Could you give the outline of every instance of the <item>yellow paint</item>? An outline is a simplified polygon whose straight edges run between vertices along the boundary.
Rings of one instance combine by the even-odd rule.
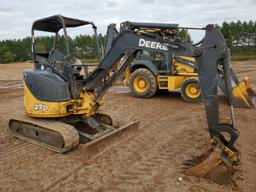
[[[196,73],[190,73],[182,72],[178,72],[177,75],[183,76],[196,77],[199,75]]]
[[[47,118],[50,117],[63,117],[72,114],[74,114],[91,115],[95,113],[99,105],[103,104],[103,100],[99,103],[95,103],[94,101],[95,95],[92,93],[88,93],[84,91],[81,92],[80,97],[79,99],[73,99],[69,101],[59,102],[55,102],[41,101],[32,95],[25,83],[24,84],[24,99],[25,111],[28,116],[37,117]],[[44,106],[44,109],[36,109],[36,105],[43,106]]]
[[[146,79],[142,76],[136,76],[133,82],[133,84],[135,91],[142,93],[142,92],[146,91],[148,85]]]
[[[235,87],[234,87],[232,91],[233,95],[233,96],[241,98],[246,105],[247,107],[251,107],[249,102],[247,100],[247,95],[248,95],[246,91],[249,87],[250,89],[249,78],[247,77],[245,77],[243,81],[240,81],[238,85]]]
[[[183,76],[168,76],[168,90],[170,91],[180,88],[182,84],[185,79],[185,77]]]
[[[178,71],[180,73],[194,73],[196,72],[195,68],[194,68],[191,66],[186,65],[180,62],[175,60],[174,58],[173,61],[173,69],[171,70],[176,71]],[[191,57],[180,56],[180,58],[184,59],[185,60],[192,61],[190,62],[195,62],[195,58]]]
[[[184,64],[174,59],[173,60],[173,66],[172,71],[176,71],[175,75],[171,75],[169,76],[165,75],[161,75],[157,76],[158,87],[159,89],[163,89],[171,91],[181,88],[182,84],[184,80],[190,77],[193,77],[198,78],[198,75],[195,68],[192,67]],[[248,102],[249,97],[248,96],[247,89],[250,88],[249,79],[247,76],[243,81],[239,82],[239,84],[235,87],[234,87],[232,92],[235,97],[238,97],[242,99],[247,107],[251,107],[250,102]],[[186,92],[189,97],[194,98],[198,97],[200,94],[200,89],[196,88],[196,87],[191,85],[187,87]],[[134,86],[137,92],[143,92],[144,90],[144,86],[145,86],[143,82],[139,83],[138,84],[139,80],[137,80],[137,87],[135,84]],[[129,81],[131,74],[129,69],[128,67],[125,73],[125,82],[124,80],[125,85],[129,85]],[[194,62],[196,61],[194,57],[178,56],[181,58],[188,61]]]
[[[129,67],[127,67],[125,71],[125,78],[123,82],[125,86],[129,86],[129,80],[131,76],[131,73]]]
[[[159,76],[157,77],[158,83],[158,88],[161,89],[167,89],[170,91],[180,88],[184,80],[189,77],[197,77],[198,75],[193,67],[183,64],[173,59],[173,71],[178,71],[175,75],[171,76]],[[137,79],[137,83],[133,82],[134,83],[134,87],[136,91],[141,92],[145,91],[145,87],[144,89],[145,83],[142,79]],[[123,80],[124,85],[129,86],[129,80],[131,76],[131,73],[129,68],[127,68],[125,72],[125,77],[124,82]],[[180,56],[180,58],[193,62],[195,62],[195,58],[192,57]],[[167,85],[165,86],[161,85],[160,81],[161,82],[167,82],[163,84]]]
[[[187,85],[185,89],[186,93],[187,96],[193,99],[194,99],[200,96],[200,90],[197,84],[195,83],[191,83]]]
[[[167,90],[171,91],[181,88],[182,84],[183,84],[184,80],[190,77],[194,77],[193,73],[192,75],[185,74],[187,75],[183,75],[179,76],[181,75],[169,76],[159,76],[157,77],[158,85],[159,89],[169,89]],[[166,85],[164,86],[161,85]]]
[[[181,58],[185,60],[192,61],[190,62],[195,62],[197,60],[193,57],[183,56],[178,56]]]

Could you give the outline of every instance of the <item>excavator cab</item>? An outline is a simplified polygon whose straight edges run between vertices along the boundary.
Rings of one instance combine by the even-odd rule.
[[[65,17],[61,15],[55,15],[50,17],[49,17],[38,20],[33,23],[31,32],[32,42],[32,54],[33,62],[36,68],[40,67],[40,63],[49,64],[56,68],[63,73],[67,63],[78,64],[82,64],[81,58],[78,58],[80,54],[79,48],[71,48],[70,42],[70,38],[68,35],[67,29],[76,28],[86,26],[91,26],[93,30],[95,37],[95,44],[97,55],[100,60],[100,52],[99,43],[96,25],[92,22],[87,21],[83,20]],[[53,46],[49,45],[46,47],[50,50],[45,50],[46,48],[41,46],[36,37],[36,31],[38,31],[49,34],[50,32],[50,35],[54,34],[54,38],[50,38],[49,41]],[[86,65],[73,67],[75,69],[82,70],[79,68],[84,68],[83,71],[88,72],[87,68],[96,65],[90,65]]]

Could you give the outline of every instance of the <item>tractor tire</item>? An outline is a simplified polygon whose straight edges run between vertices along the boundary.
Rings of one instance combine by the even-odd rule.
[[[151,97],[156,93],[158,88],[156,76],[149,70],[145,68],[138,68],[140,69],[136,69],[131,75],[129,84],[131,92],[132,95],[136,97],[146,98]]]
[[[199,84],[199,80],[195,78],[186,78],[182,84],[181,89],[181,95],[184,101],[191,103],[200,103],[202,100],[200,88]]]

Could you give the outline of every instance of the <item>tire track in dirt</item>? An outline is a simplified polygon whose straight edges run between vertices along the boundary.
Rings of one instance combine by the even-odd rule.
[[[137,188],[140,183],[143,187],[143,191],[147,191],[147,185],[150,185],[150,183],[154,183],[155,178],[158,178],[167,167],[171,168],[175,166],[179,166],[181,162],[179,158],[180,149],[180,145],[177,149],[177,143],[173,143],[172,137],[171,139],[170,137],[169,142],[164,142],[159,145],[157,145],[155,149],[150,151],[150,155],[142,157],[138,163],[138,161],[125,168],[121,169],[123,168],[112,170],[112,178],[117,178],[113,184],[113,180],[109,180],[105,179],[105,184],[116,186],[111,188],[111,190],[120,191],[126,191],[128,190],[133,191],[133,187]],[[170,160],[173,163],[170,166]],[[174,160],[173,157],[177,157]]]
[[[76,153],[77,158],[70,159],[67,155],[58,154],[51,152],[46,151],[46,153],[39,153],[32,156],[23,156],[20,166],[14,170],[10,169],[9,171],[5,170],[6,171],[1,171],[0,177],[7,183],[11,183],[15,176],[15,180],[16,186],[12,191],[18,191],[22,190],[27,191],[41,191],[51,185],[66,177],[71,174],[84,164],[79,160],[79,156],[77,152]],[[21,186],[17,185],[17,182],[21,184],[23,179],[29,181],[26,186]],[[37,184],[37,190],[35,190],[34,185],[35,181]],[[23,177],[17,177],[21,175]],[[63,172],[64,168],[66,170]],[[33,156],[36,155],[37,157]],[[26,175],[23,174],[26,173]]]
[[[0,156],[0,165],[3,163],[4,166],[0,166],[1,174],[2,173],[15,172],[15,169],[21,169],[25,167],[28,168],[35,166],[36,166],[43,161],[45,161],[49,156],[55,154],[53,153],[40,148],[39,147],[29,143],[25,142],[24,141],[23,145],[19,146],[14,150],[5,152],[4,156]],[[12,165],[17,165],[15,166]]]
[[[0,80],[0,89],[4,89],[2,90],[9,89],[15,89],[22,88],[23,86],[23,81],[21,80]]]
[[[250,70],[242,70],[235,73],[240,75],[242,74],[245,73],[247,74],[252,72],[252,70],[248,69]]]
[[[11,138],[13,139],[11,140],[14,140],[11,146],[10,143],[2,143],[1,142],[0,155],[2,155],[2,153],[4,153],[8,151],[9,152],[14,151],[12,150],[16,151],[15,150],[20,148],[27,144],[25,141],[23,141]],[[6,141],[8,142],[8,140]],[[3,156],[0,156],[1,157]]]
[[[116,149],[112,157],[117,158],[116,161],[119,162],[121,161],[122,163],[115,166],[111,165],[109,166],[115,167],[115,170],[109,168],[106,175],[99,176],[97,185],[101,185],[105,187],[111,186],[119,186],[119,184],[123,186],[136,184],[137,180],[141,180],[146,175],[153,169],[158,169],[160,163],[162,164],[175,153],[180,152],[176,150],[168,150],[169,146],[164,145],[157,142],[157,138],[153,139],[155,138],[150,133],[160,125],[163,127],[167,127],[170,123],[162,123],[166,121],[158,120],[155,114],[156,114],[163,109],[159,109],[156,113],[149,112],[147,116],[152,120],[145,123],[142,123],[141,127],[142,131],[135,139],[131,139],[124,147],[120,146],[119,148],[123,148],[128,154],[132,153],[132,155],[129,155],[129,160],[120,161],[123,159],[117,159],[123,156],[124,150]],[[137,164],[134,158],[130,159],[130,157],[134,157],[136,154],[136,149],[140,151],[145,151],[149,150],[149,153],[156,154],[161,154],[160,156],[156,155],[151,156],[146,155],[145,157],[137,154],[140,163]],[[165,137],[167,131],[163,130],[158,130],[158,135],[163,135],[160,137]],[[155,147],[145,146],[145,143],[149,142],[158,144]],[[79,176],[85,180],[90,179],[85,174]],[[61,185],[59,184],[51,189],[53,191]],[[123,164],[125,164],[126,169],[122,170],[122,168]],[[115,192],[120,190],[115,187]],[[90,175],[90,171],[87,170],[87,174]],[[114,190],[114,188],[109,188],[110,191]],[[70,176],[74,178],[79,178],[76,176]],[[128,169],[126,168],[134,170],[132,171],[126,170]],[[167,141],[163,139],[164,143]],[[172,140],[170,137],[168,140]],[[110,181],[109,178],[113,178]],[[121,114],[124,115],[125,113]],[[115,171],[120,170],[122,171]]]
[[[0,162],[3,161],[8,160],[12,160],[13,157],[15,159],[19,157],[19,155],[23,155],[23,154],[19,152],[30,147],[31,145],[29,143],[25,142],[21,142],[20,144],[8,146],[4,147],[6,146],[1,145],[1,148],[5,148],[5,150],[2,150],[0,153]]]

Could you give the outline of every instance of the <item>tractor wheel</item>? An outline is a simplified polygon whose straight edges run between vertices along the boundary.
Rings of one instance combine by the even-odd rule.
[[[154,95],[156,93],[157,89],[157,82],[156,78],[153,73],[149,70],[144,68],[139,68],[141,69],[136,69],[131,75],[129,84],[131,92],[132,95],[136,97],[150,97]]]
[[[183,99],[187,102],[192,103],[200,103],[202,101],[200,88],[199,85],[199,80],[194,78],[189,78],[183,81],[181,88],[181,95]]]

